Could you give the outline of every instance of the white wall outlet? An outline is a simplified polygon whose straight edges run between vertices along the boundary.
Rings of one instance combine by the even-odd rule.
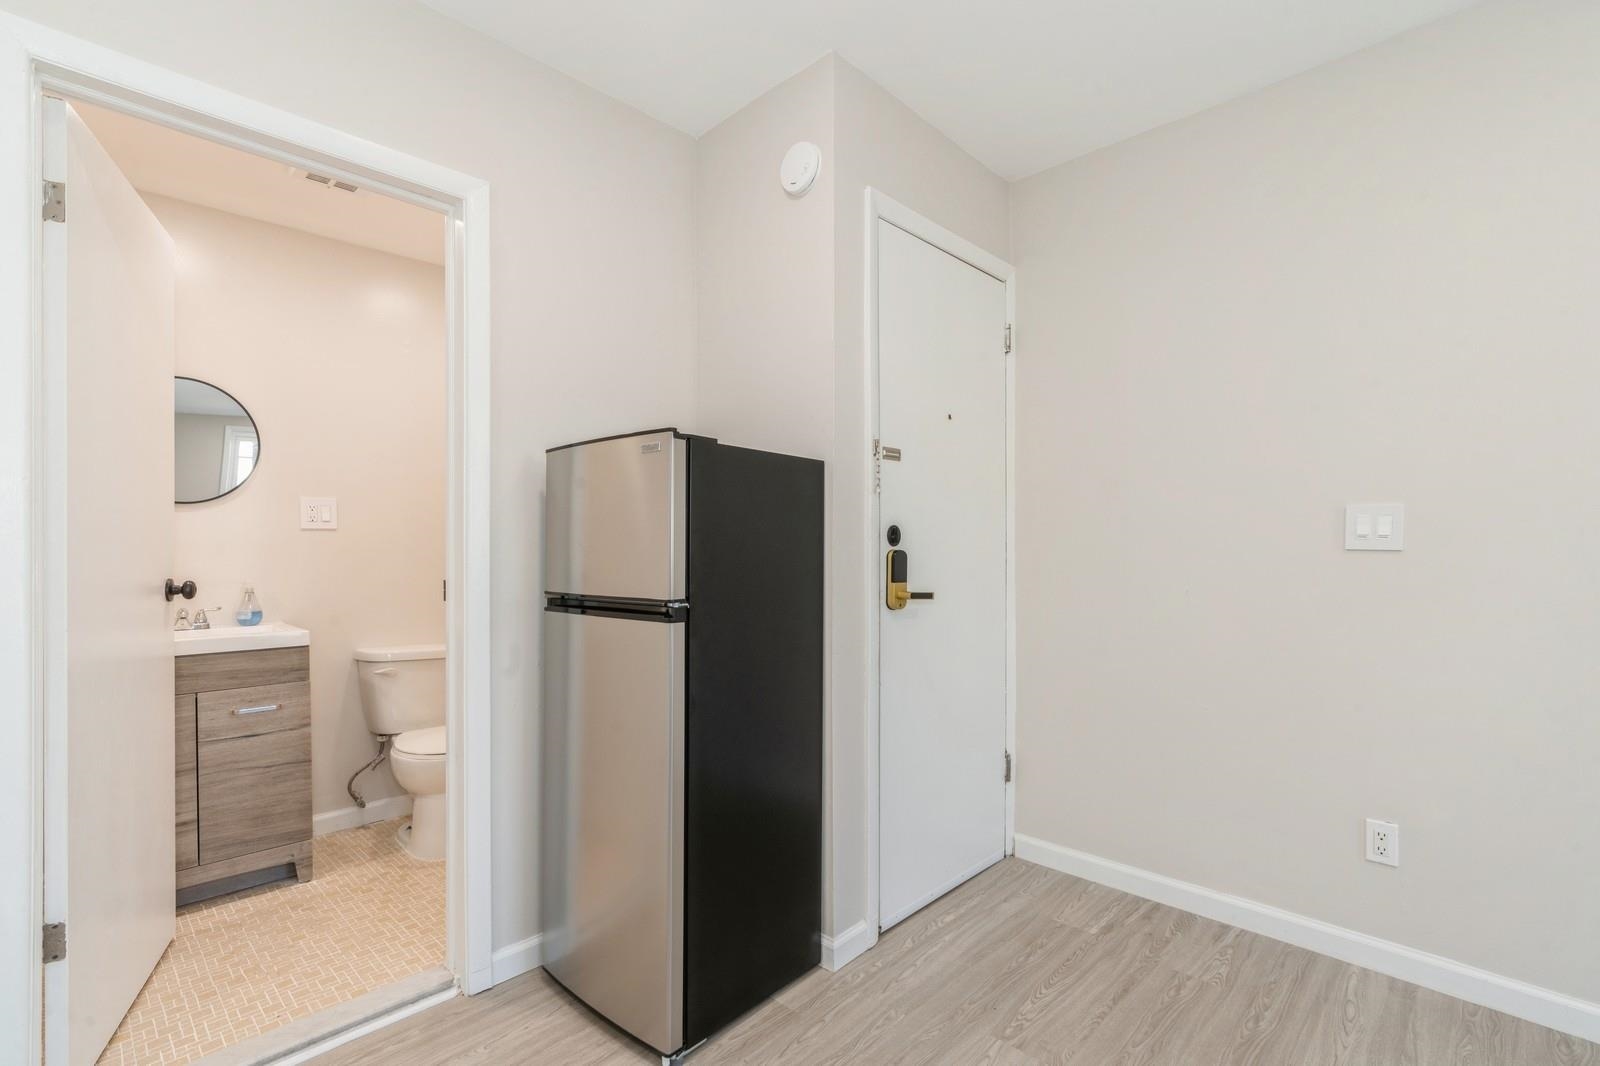
[[[1350,550],[1403,550],[1405,517],[1404,505],[1398,503],[1376,504],[1351,504],[1346,506],[1345,527],[1345,549]]]
[[[337,528],[337,498],[327,497],[300,497],[300,528],[304,530],[332,530]]]
[[[1366,822],[1366,860],[1372,862],[1395,867],[1399,866],[1399,824],[1368,818]]]

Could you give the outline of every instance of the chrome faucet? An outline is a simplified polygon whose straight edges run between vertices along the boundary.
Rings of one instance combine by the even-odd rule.
[[[173,627],[174,631],[188,631],[191,627],[190,617],[187,608],[181,607],[177,611]]]
[[[208,617],[207,611],[217,612],[221,610],[220,606],[208,608],[201,608],[196,611],[192,622],[189,628],[192,630],[206,630],[212,627]]]

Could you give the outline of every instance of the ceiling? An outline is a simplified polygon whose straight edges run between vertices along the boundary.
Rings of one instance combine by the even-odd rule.
[[[351,194],[313,181],[284,164],[119,113],[75,101],[71,105],[127,178],[139,192],[159,195],[442,266],[445,248],[445,216],[365,189]]]
[[[1476,2],[1472,0],[1001,0],[931,3],[926,0],[819,0],[784,3],[755,0],[422,0],[429,6],[697,138],[752,100],[830,51],[837,52],[1002,177],[1022,177],[1310,69]]]

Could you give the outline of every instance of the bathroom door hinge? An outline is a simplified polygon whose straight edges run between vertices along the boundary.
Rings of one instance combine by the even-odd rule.
[[[1012,325],[1008,323],[1005,327],[1004,334],[1004,350],[1005,354],[1009,354],[1013,351],[1012,334]]]
[[[442,581],[442,599],[446,601],[448,600],[448,584],[447,579]]]
[[[48,923],[43,926],[42,945],[42,961],[47,964],[62,961],[66,956],[66,923]]]
[[[43,195],[42,216],[45,221],[52,222],[64,223],[66,219],[66,187],[64,182],[46,180],[43,184]]]
[[[1010,751],[1004,752],[1004,783],[1010,783],[1012,780],[1012,757]]]
[[[873,470],[873,494],[881,494],[881,449],[879,439],[874,438],[872,444]]]

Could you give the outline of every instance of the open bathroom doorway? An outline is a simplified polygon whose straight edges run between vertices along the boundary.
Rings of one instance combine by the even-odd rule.
[[[63,182],[77,153],[59,224],[47,214],[36,233],[40,321],[35,565],[44,637],[39,669],[41,922],[68,926],[65,959],[41,959],[44,1032],[33,1057],[53,1064],[103,1061],[188,1062],[224,1043],[279,1051],[488,980],[487,587],[486,189],[481,183],[187,83],[157,94],[67,72],[36,57],[43,181]],[[276,927],[233,972],[264,983],[202,991],[240,1025],[197,1025],[199,1010],[166,1000],[171,1025],[119,1038],[188,932],[179,907],[198,908],[204,930],[169,986],[205,987],[208,948]],[[126,536],[145,506],[113,512],[73,493],[83,484],[165,483],[170,566],[122,575],[90,589],[73,587],[97,549]],[[148,366],[163,382],[167,471],[159,478],[118,466],[154,456],[152,393],[131,357],[163,330],[158,317],[135,317],[141,343],[117,345],[116,320],[101,292],[162,300],[161,267],[135,267],[124,235],[131,219],[147,254],[167,249],[171,355]],[[409,231],[393,211],[367,236],[337,229],[363,212],[263,206],[242,169],[219,181],[205,152],[230,152],[263,181],[432,215],[432,251],[392,245]],[[125,758],[87,738],[108,705],[170,727],[167,758]],[[118,648],[82,645],[86,604],[102,628],[158,616],[171,659],[166,673],[143,669],[149,633]],[[124,409],[72,357],[97,340],[115,348]],[[165,857],[175,939],[150,960],[163,935],[161,914],[118,909],[162,886],[150,853]],[[401,721],[380,764],[345,786],[380,750],[374,722]],[[412,935],[431,905],[437,933],[380,959],[377,952]],[[83,235],[76,266],[96,266],[73,308],[70,242]],[[164,813],[129,802],[150,795],[149,766],[166,780]],[[126,436],[98,449],[88,432],[98,420]],[[395,683],[368,716],[364,689]],[[170,839],[149,847],[149,830],[165,816]],[[159,712],[146,707],[162,679],[172,681]],[[236,625],[257,603],[265,618],[259,626]],[[193,439],[193,470],[180,463],[185,434]],[[268,941],[287,957],[262,963]],[[169,576],[177,594],[169,606],[160,591]],[[152,588],[153,612],[134,596]],[[159,545],[157,518],[143,540]]]

